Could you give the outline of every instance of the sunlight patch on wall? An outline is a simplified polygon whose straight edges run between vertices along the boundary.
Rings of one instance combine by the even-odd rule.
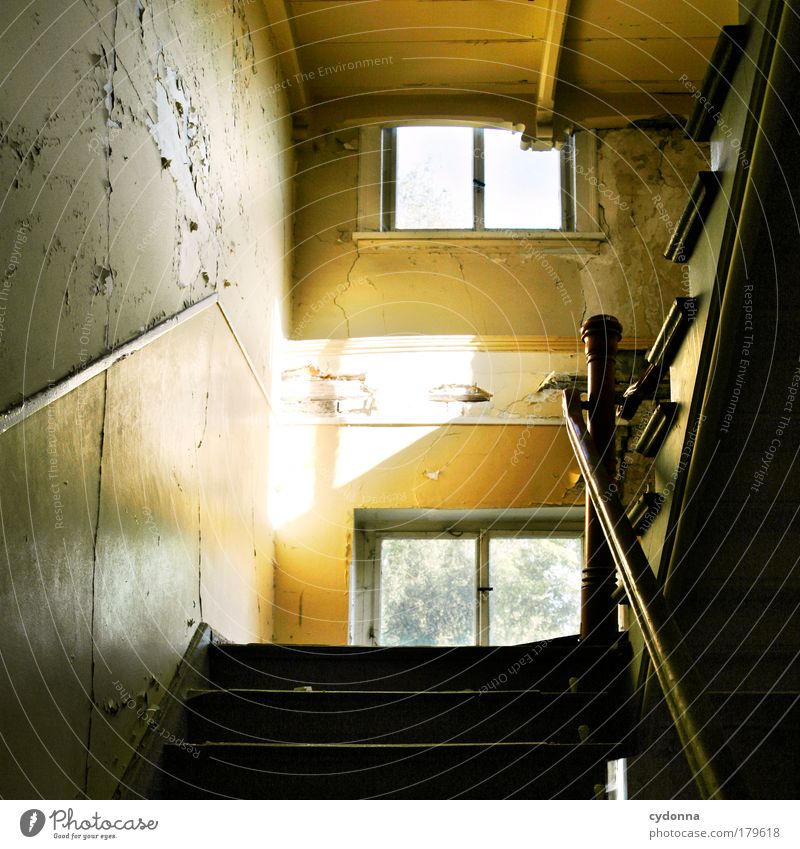
[[[435,426],[401,429],[392,432],[392,438],[380,441],[372,441],[370,452],[362,450],[352,444],[341,446],[337,450],[334,486],[343,487],[379,467],[386,467],[387,461],[394,455],[408,448],[422,439],[436,432],[439,428]]]

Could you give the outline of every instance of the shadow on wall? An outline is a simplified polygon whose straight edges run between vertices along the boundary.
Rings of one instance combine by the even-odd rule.
[[[159,703],[201,618],[232,640],[268,640],[272,632],[272,544],[266,511],[269,425],[269,407],[220,311],[212,307],[10,429],[0,441],[0,514],[7,567],[0,571],[0,594],[8,612],[2,650],[3,703],[0,795],[5,798],[109,797],[149,722],[159,722]]]

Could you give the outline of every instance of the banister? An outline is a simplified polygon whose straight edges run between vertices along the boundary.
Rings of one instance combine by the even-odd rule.
[[[646,556],[615,492],[615,488],[585,423],[579,394],[564,391],[563,408],[569,438],[594,508],[604,532],[631,607],[700,794],[707,799],[747,798],[736,790],[739,783],[734,770],[729,767],[722,739],[714,722],[715,714],[704,691],[680,632],[672,617]]]
[[[747,24],[723,25],[709,62],[705,76],[697,92],[694,108],[685,128],[687,136],[695,142],[709,141],[716,122],[714,112],[718,115],[724,104],[733,80],[736,68],[742,57],[750,28]]]
[[[618,345],[622,337],[622,325],[613,315],[599,314],[589,318],[581,325],[581,337],[585,344],[587,363],[588,431],[597,450],[607,473],[612,476],[616,473],[615,368]],[[614,561],[597,515],[591,504],[586,504],[585,516],[584,562],[581,587],[581,611],[580,634],[582,640],[610,644],[616,640],[618,635],[617,606],[613,599],[616,582]]]

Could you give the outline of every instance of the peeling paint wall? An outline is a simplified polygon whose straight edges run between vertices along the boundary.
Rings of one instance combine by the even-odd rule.
[[[708,167],[709,146],[688,140],[682,130],[617,129],[598,132],[599,221],[608,238],[608,243],[599,256],[588,265],[582,277],[588,315],[607,312],[620,318],[626,337],[652,337],[658,332],[675,297],[690,294],[680,266],[666,260],[663,254],[686,204],[697,172]]]
[[[4,17],[13,23],[2,40],[0,110],[0,170],[2,174],[3,334],[0,344],[0,410],[212,292],[217,290],[262,378],[266,379],[271,364],[270,329],[285,325],[287,311],[283,296],[288,280],[287,250],[290,243],[290,128],[286,105],[273,86],[280,76],[262,5],[254,0],[208,0],[189,3],[86,0],[65,10],[52,3],[44,10],[26,12],[23,3],[4,3]]]
[[[283,348],[280,399],[283,422],[312,423],[315,418],[326,423],[389,425],[464,423],[553,424],[560,426],[563,420],[561,390],[574,386],[586,389],[586,360],[583,344],[578,338],[549,346],[547,340],[522,340],[511,337],[473,338],[457,336],[375,338],[360,340],[316,340],[286,343]],[[622,393],[637,375],[642,363],[642,352],[623,348],[617,355],[617,390]]]
[[[7,628],[2,647],[4,698],[0,714],[0,794],[5,798],[109,797],[149,722],[159,723],[159,702],[200,620],[232,640],[269,640],[272,634],[273,542],[267,510],[271,415],[259,382],[270,386],[275,350],[287,326],[292,158],[288,109],[274,83],[281,78],[262,4],[253,0],[197,0],[191,3],[98,0],[33,6],[11,0],[2,7],[9,28],[2,37],[0,107],[0,245],[4,258],[0,281],[0,410],[45,387],[215,290],[246,352],[246,358],[218,307],[207,310],[0,436],[0,509],[5,557],[0,574],[0,599]]]
[[[0,441],[0,462],[4,470],[0,491],[6,563],[0,574],[0,592],[7,625],[2,649],[4,698],[0,726],[6,742],[0,752],[0,795],[6,798],[110,797],[149,721],[158,725],[161,699],[198,624],[203,620],[231,640],[268,641],[272,634],[273,544],[267,513],[269,406],[218,309],[213,307],[9,430]],[[183,363],[177,380],[174,363]]]
[[[218,309],[211,309],[109,370],[107,374],[99,508],[95,556],[93,621],[94,651],[93,701],[100,708],[92,713],[88,795],[101,798],[110,795],[145,726],[140,712],[158,722],[160,712],[157,706],[176,669],[176,663],[201,620],[232,641],[255,642],[270,639],[272,632],[272,539],[266,513],[269,407]],[[164,379],[175,362],[182,362],[179,381]],[[136,708],[122,705],[121,689],[137,702]]]

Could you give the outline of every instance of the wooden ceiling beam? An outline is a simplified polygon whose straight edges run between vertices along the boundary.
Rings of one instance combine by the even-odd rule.
[[[569,9],[569,0],[551,0],[546,27],[537,95],[537,117],[534,132],[538,139],[548,141],[553,140],[553,118],[555,107],[555,97],[558,72]]]
[[[282,0],[263,0],[264,5],[277,51],[277,55],[286,83],[285,87],[292,112],[296,113],[306,108],[310,102],[305,75],[297,51],[297,44],[290,12],[287,3]]]

